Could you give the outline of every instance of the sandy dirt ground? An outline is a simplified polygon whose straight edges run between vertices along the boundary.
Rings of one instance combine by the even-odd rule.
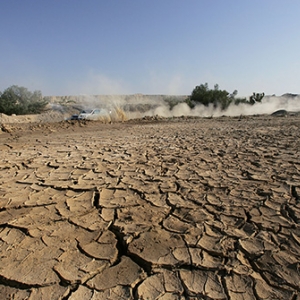
[[[71,121],[57,123],[3,124],[0,136],[0,291],[1,299],[172,299],[281,299],[300,300],[300,117],[275,118],[268,116],[238,118],[177,118],[157,120],[138,120],[112,124]]]

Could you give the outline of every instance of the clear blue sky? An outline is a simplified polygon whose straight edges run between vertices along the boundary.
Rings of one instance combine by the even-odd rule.
[[[287,92],[300,93],[300,0],[47,0],[0,0],[0,92],[14,84],[27,87],[30,91],[41,90],[44,95],[115,94],[190,94],[195,86],[207,82],[211,88],[217,83],[221,89],[225,89],[231,92],[237,88],[239,96],[247,96],[255,92],[280,95]]]

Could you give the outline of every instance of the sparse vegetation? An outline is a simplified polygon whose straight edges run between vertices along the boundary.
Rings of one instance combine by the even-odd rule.
[[[234,98],[237,94],[237,90],[230,94],[228,91],[224,90],[220,90],[218,84],[214,85],[214,89],[209,89],[208,84],[206,83],[195,87],[191,94],[191,95],[186,101],[186,102],[190,107],[194,107],[197,104],[201,104],[205,106],[213,105],[214,108],[220,107],[223,111],[224,110],[233,102]]]
[[[237,98],[237,89],[230,93],[225,90],[221,90],[217,84],[211,90],[207,83],[195,87],[190,96],[171,96],[160,95],[153,99],[142,95],[134,95],[132,100],[129,95],[125,97],[126,101],[120,105],[113,106],[109,105],[112,111],[106,116],[100,118],[102,122],[126,121],[132,112],[144,113],[149,111],[154,112],[158,107],[163,106],[165,110],[167,105],[169,109],[168,115],[173,110],[175,115],[182,110],[186,110],[185,106],[178,106],[178,110],[173,108],[180,104],[185,103],[192,109],[199,104],[209,107],[209,110],[214,109],[225,110],[231,105],[238,105],[243,104],[252,105],[261,102],[265,95],[264,93],[254,93],[248,98]],[[31,92],[26,88],[13,85],[0,94],[0,112],[9,115],[28,115],[39,114],[47,110],[59,112],[64,115],[68,113],[73,114],[77,111],[77,114],[86,105],[87,101],[81,96],[53,96],[43,97],[40,91]],[[93,96],[93,103],[98,103],[97,101],[104,103],[109,100],[102,100],[103,97]]]
[[[14,85],[5,90],[3,93],[0,93],[0,112],[9,115],[15,114],[17,115],[34,114],[38,114],[44,111],[48,103],[45,99],[43,99],[41,91],[37,91],[31,92],[25,87],[21,87]]]
[[[76,104],[76,102],[73,98],[72,100],[69,96],[65,96],[61,97],[61,98],[59,102],[60,105],[65,106],[73,103]]]
[[[255,104],[257,102],[261,102],[265,94],[263,93],[253,93],[253,94],[250,98],[250,104]]]
[[[251,95],[248,101],[246,98],[238,98],[234,100],[234,104],[237,105],[244,103],[244,104],[248,104],[253,105],[258,102],[261,102],[265,94],[263,93],[253,93],[252,97]]]
[[[170,110],[172,110],[174,106],[175,107],[178,104],[182,102],[182,100],[180,98],[176,97],[168,97],[163,100],[167,103],[167,106],[168,104]]]
[[[250,104],[250,102],[245,98],[236,98],[234,101],[235,106],[236,105],[243,104]]]
[[[114,121],[123,121],[121,122],[128,120],[127,116],[125,112],[121,107],[117,106],[116,105],[111,113],[111,120]]]
[[[220,90],[218,84],[214,85],[214,89],[209,89],[208,84],[206,83],[195,87],[191,94],[185,101],[189,106],[189,107],[194,108],[196,104],[201,104],[205,106],[213,105],[214,109],[215,108],[219,107],[222,111],[228,108],[230,104],[240,105],[241,103],[250,104],[252,105],[258,102],[261,102],[265,94],[263,93],[253,93],[253,94],[248,101],[246,98],[236,98],[238,92],[235,90],[231,93],[225,90]]]

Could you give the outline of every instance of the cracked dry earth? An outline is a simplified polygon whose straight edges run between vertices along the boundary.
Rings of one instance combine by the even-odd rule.
[[[182,118],[159,121],[138,121],[119,124],[73,123],[50,124],[35,130],[25,128],[1,134],[0,189],[0,299],[191,299],[300,299],[300,119],[296,117],[286,118],[264,117],[202,119]]]

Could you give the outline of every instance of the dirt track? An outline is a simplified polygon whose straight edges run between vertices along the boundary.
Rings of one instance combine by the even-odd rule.
[[[135,121],[111,124],[68,122],[45,124],[4,125],[0,138],[1,159],[0,164],[0,245],[1,253],[0,276],[0,299],[283,299],[300,300],[300,117],[276,118],[261,116],[257,117],[205,119],[197,118],[183,118],[154,121]]]

